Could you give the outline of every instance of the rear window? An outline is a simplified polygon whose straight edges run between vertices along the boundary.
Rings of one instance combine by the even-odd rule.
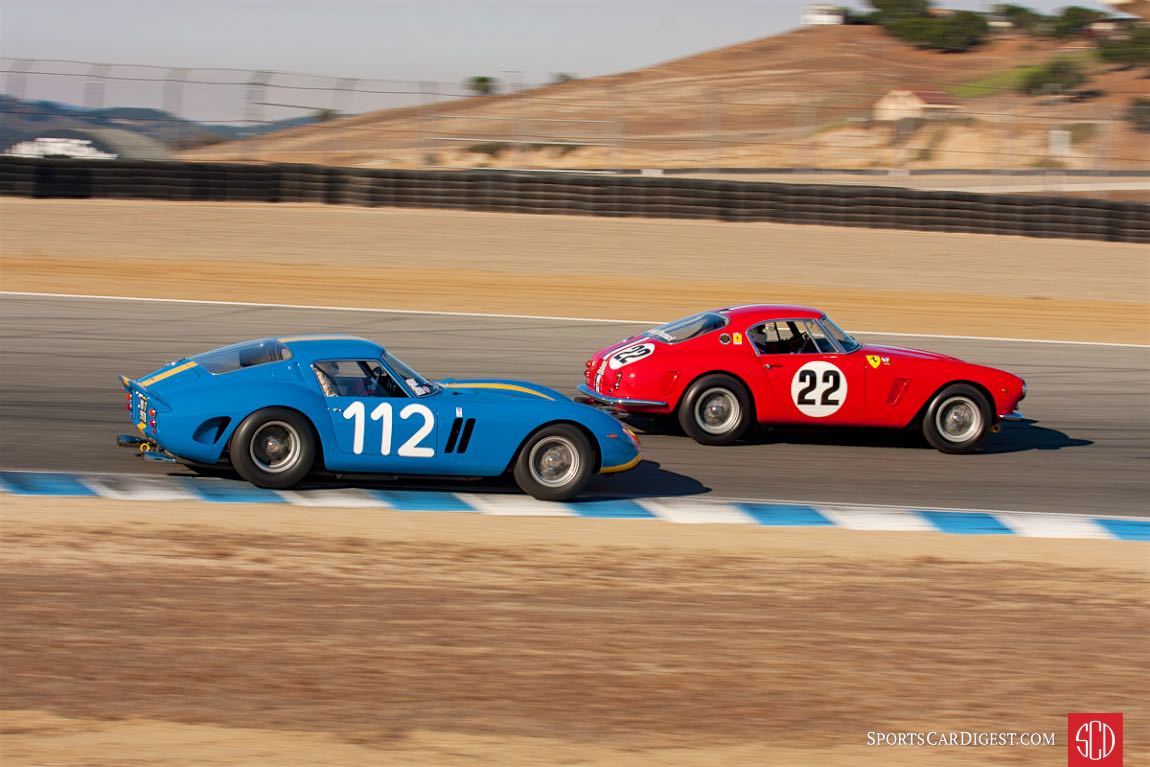
[[[706,312],[669,323],[649,330],[647,334],[668,343],[678,343],[708,333],[726,326],[728,322],[727,318],[717,313]]]
[[[223,374],[243,368],[252,367],[291,358],[291,351],[287,346],[275,340],[254,341],[233,345],[192,357],[193,361],[213,374]]]

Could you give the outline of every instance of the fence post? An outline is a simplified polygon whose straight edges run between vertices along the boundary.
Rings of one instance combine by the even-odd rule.
[[[242,156],[242,144],[254,141],[250,131],[251,124],[259,124],[264,122],[264,113],[262,108],[266,97],[266,89],[274,73],[270,71],[253,71],[247,85],[245,97],[245,120],[248,124],[248,135],[244,141],[237,142],[237,152]],[[252,149],[253,153],[252,159],[258,160],[259,155],[258,146]]]

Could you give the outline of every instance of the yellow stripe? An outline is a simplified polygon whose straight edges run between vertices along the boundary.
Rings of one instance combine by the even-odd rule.
[[[352,335],[341,334],[337,335],[308,335],[277,338],[277,340],[282,343],[309,341],[353,340],[359,341],[366,340],[361,337]]]
[[[632,460],[624,464],[610,467],[603,467],[599,473],[604,474],[623,472],[635,467],[642,459],[642,454],[637,454]]]
[[[139,381],[140,385],[145,387],[153,384],[190,369],[196,366],[196,362],[188,362],[164,372],[143,380]]]
[[[512,384],[488,383],[471,383],[469,384],[440,384],[446,388],[472,388],[495,389],[517,391],[531,394],[554,402],[554,398],[532,389]]]

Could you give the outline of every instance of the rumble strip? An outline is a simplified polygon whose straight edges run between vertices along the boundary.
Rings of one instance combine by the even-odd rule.
[[[1150,541],[1150,520],[1086,514],[1054,514],[1023,512],[930,509],[904,507],[692,498],[588,499],[575,502],[549,503],[514,494],[485,494],[357,488],[321,488],[291,491],[266,490],[233,480],[113,474],[78,474],[0,470],[0,493],[30,496],[98,497],[128,501],[195,501],[211,503],[284,503],[312,507],[358,508],[418,512],[457,512],[502,515],[637,519],[693,524],[747,524],[784,527],[836,527],[854,530],[926,532],[972,535],[1013,535],[1033,537]]]

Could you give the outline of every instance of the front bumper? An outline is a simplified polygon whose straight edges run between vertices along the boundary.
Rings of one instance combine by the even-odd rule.
[[[1024,415],[1017,409],[1009,413],[1001,416],[1001,421],[1014,422],[1025,420]]]
[[[601,394],[585,384],[580,384],[577,388],[580,393],[591,400],[608,405],[622,407],[640,407],[651,408],[666,407],[667,403],[663,401],[651,400],[632,399],[612,396]]]

